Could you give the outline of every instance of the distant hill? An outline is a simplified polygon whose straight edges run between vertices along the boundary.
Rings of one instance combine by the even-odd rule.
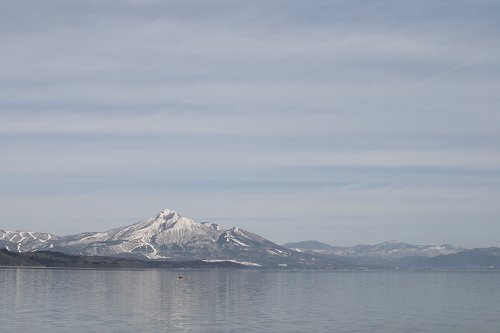
[[[442,245],[415,245],[397,241],[391,241],[375,244],[361,244],[350,247],[346,247],[334,246],[316,241],[301,241],[303,242],[289,243],[282,245],[286,248],[312,254],[333,255],[337,256],[355,258],[364,257],[382,259],[392,259],[410,256],[415,256],[430,257],[440,255],[457,253],[464,250],[448,244]]]
[[[434,269],[459,269],[472,270],[495,269],[500,269],[500,248],[496,247],[492,247],[488,248],[479,248],[464,250],[456,254],[433,256],[435,257],[407,257],[394,260],[390,263],[392,267],[409,268]]]
[[[451,245],[416,245],[394,241],[390,241],[377,244],[369,245],[362,244],[351,247],[339,247],[315,241],[302,241],[304,242],[288,243],[282,246],[306,253],[314,254],[327,257],[331,257],[340,260],[344,259],[355,265],[375,266],[393,269],[440,269],[475,270],[500,269],[500,248],[495,247],[487,248],[463,249],[455,247]]]
[[[283,244],[283,247],[294,250],[302,252],[317,252],[334,250],[336,248],[335,247],[328,244],[313,240],[308,240],[310,241],[303,241],[291,243],[287,243]]]

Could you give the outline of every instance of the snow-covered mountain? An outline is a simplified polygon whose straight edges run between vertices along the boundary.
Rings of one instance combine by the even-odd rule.
[[[298,251],[314,254],[342,256],[343,257],[362,257],[386,259],[393,259],[410,256],[427,257],[431,257],[441,255],[445,255],[458,253],[464,249],[447,244],[443,245],[415,245],[393,240],[376,244],[362,244],[350,247],[345,247],[333,246],[323,243],[315,241],[305,241],[301,242],[284,244],[284,247]]]
[[[27,232],[0,232],[0,247],[7,247],[12,251],[22,252],[38,250],[48,250],[81,255],[124,256],[129,257],[145,257],[151,259],[177,259],[232,260],[244,261],[250,263],[273,265],[305,265],[322,263],[322,260],[310,255],[292,251],[253,233],[237,228],[226,229],[217,224],[207,223],[200,223],[180,215],[174,211],[166,209],[155,216],[131,225],[102,232],[89,232],[61,237],[46,234]],[[330,260],[324,260],[324,265],[329,266],[337,264]]]
[[[281,246],[258,235],[236,227],[227,229],[212,223],[201,223],[182,216],[174,211],[167,209],[154,216],[134,224],[102,232],[90,232],[60,237],[51,234],[21,231],[0,231],[0,248],[6,248],[11,251],[20,252],[47,250],[79,255],[119,256],[151,259],[192,260],[198,259],[212,261],[244,262],[250,265],[287,267],[342,268],[353,268],[357,266],[383,266],[399,258],[420,257],[430,257],[457,253],[463,250],[449,245],[434,246],[426,245],[415,245],[394,241],[370,245],[358,245],[351,247],[339,247],[313,241],[286,244]]]
[[[102,232],[83,233],[59,238],[53,245],[53,249],[77,254],[90,255],[104,255],[108,256],[119,255],[132,255],[143,256],[153,259],[184,256],[206,258],[218,257],[219,251],[216,242],[224,232],[221,227],[215,224],[200,223],[180,215],[174,211],[167,209],[155,216],[131,225]]]
[[[57,241],[58,237],[47,233],[30,232],[22,231],[8,231],[0,230],[0,248],[6,248],[11,251],[22,252],[32,251],[49,246],[54,242]]]

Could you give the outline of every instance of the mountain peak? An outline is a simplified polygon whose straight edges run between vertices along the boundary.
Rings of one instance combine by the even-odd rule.
[[[172,210],[167,208],[160,212],[157,216],[157,218],[170,219],[176,216],[180,216],[178,213]]]
[[[389,240],[385,242],[381,243],[382,244],[399,244],[403,243],[403,242],[399,240],[396,240],[392,239],[394,240]]]

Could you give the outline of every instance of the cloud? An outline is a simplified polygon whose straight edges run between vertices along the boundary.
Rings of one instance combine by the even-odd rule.
[[[499,195],[500,142],[498,33],[500,7],[494,2],[447,1],[436,3],[381,1],[261,1],[251,2],[157,1],[1,2],[0,19],[0,146],[3,208],[0,219],[39,229],[81,231],[79,223],[97,214],[95,227],[146,216],[165,206],[198,216],[209,216],[229,222],[238,218],[247,228],[278,238],[285,226],[294,226],[283,240],[304,234],[303,220],[317,227],[319,237],[343,229],[345,244],[356,239],[370,223],[381,225],[378,241],[385,232],[400,240],[418,233],[418,226],[433,221],[439,231],[459,219],[462,228],[444,241],[463,241],[476,224],[467,224],[467,219],[487,228],[498,215],[490,202]],[[23,206],[35,207],[39,214],[30,213],[30,222],[23,221]],[[73,211],[85,211],[81,218],[73,216]],[[342,239],[332,236],[324,241],[338,242]],[[485,234],[475,242],[491,241]]]

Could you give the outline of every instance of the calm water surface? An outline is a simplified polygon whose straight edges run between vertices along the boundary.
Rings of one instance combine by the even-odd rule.
[[[0,332],[272,332],[484,332],[500,332],[500,272],[271,272],[210,270],[196,271],[139,270],[68,270],[46,269],[0,269]],[[177,279],[180,272],[185,279]]]

